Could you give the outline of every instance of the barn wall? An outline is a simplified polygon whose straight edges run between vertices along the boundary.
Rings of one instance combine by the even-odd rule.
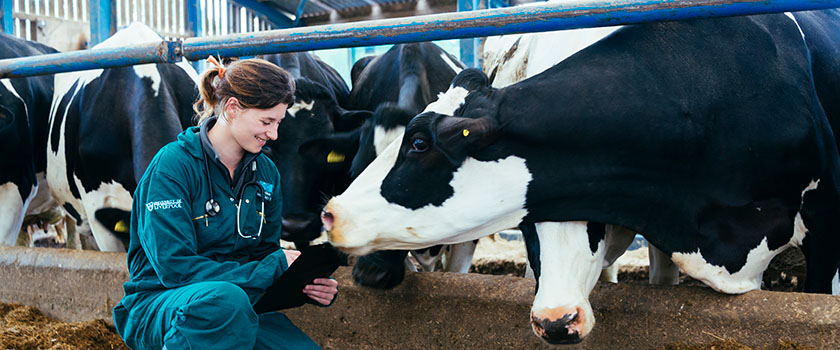
[[[445,273],[410,273],[403,284],[390,291],[371,290],[353,285],[350,268],[341,268],[334,276],[339,280],[340,297],[332,307],[324,308],[308,305],[285,312],[295,323],[326,349],[557,349],[540,342],[531,332],[528,324],[530,304],[533,298],[534,281],[516,277]],[[670,287],[627,284],[598,284],[591,297],[597,323],[590,337],[574,349],[649,349],[678,342],[709,343],[719,338],[733,338],[744,345],[773,348],[780,339],[824,349],[840,349],[840,297],[804,294],[757,291],[738,296],[721,295],[707,288],[678,286]],[[104,318],[110,321],[110,309],[122,296],[121,284],[127,277],[125,254],[76,251],[60,249],[0,247],[0,301],[21,303],[36,306],[48,315],[64,321],[76,321]]]

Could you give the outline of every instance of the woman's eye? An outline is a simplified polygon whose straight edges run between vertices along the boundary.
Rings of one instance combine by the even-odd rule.
[[[428,149],[428,145],[426,141],[422,139],[414,139],[412,142],[412,149],[415,151],[419,152],[423,152],[427,150]]]

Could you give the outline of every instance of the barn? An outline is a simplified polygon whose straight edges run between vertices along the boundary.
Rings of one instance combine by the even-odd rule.
[[[220,199],[237,210],[235,232],[244,239],[270,240],[271,252],[241,261],[200,245],[191,254],[204,258],[202,272],[179,271],[179,283],[201,276],[215,282],[220,266],[261,264],[283,248],[312,256],[326,239],[333,255],[350,259],[317,273],[336,278],[342,294],[329,308],[299,307],[282,311],[321,348],[556,348],[569,343],[585,349],[718,348],[722,346],[836,348],[840,342],[840,228],[835,223],[840,206],[840,160],[836,135],[840,121],[840,1],[749,1],[576,0],[540,2],[456,0],[196,0],[166,1],[2,0],[3,54],[0,63],[0,235],[7,246],[0,247],[0,302],[28,305],[61,322],[99,322],[105,329],[101,344],[67,343],[71,347],[126,346],[111,327],[121,299],[138,285],[132,267],[156,239],[138,239],[137,209],[193,211],[177,199],[134,204],[157,151],[191,131],[200,133],[193,105],[203,91],[201,73],[215,68],[206,58],[217,57],[224,65],[261,57],[290,72],[297,89],[281,124],[258,156],[280,168],[275,192],[283,204],[282,220],[265,225],[279,232],[243,236],[238,223],[243,198]],[[463,272],[486,245],[518,252],[515,277]],[[632,243],[646,246],[644,281],[628,282],[607,274]],[[260,233],[273,184],[261,184]],[[20,338],[6,326],[0,344],[18,349]],[[779,259],[799,251],[803,260],[784,270]],[[208,209],[192,225],[216,223]],[[766,291],[781,284],[794,285],[785,292]],[[266,292],[242,283],[245,293]],[[285,254],[279,274],[290,268]],[[63,340],[67,330],[48,336]]]

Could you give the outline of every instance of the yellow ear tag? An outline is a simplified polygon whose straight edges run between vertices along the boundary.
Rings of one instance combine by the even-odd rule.
[[[129,230],[124,220],[120,220],[115,224],[114,229],[115,232],[124,233],[129,231]]]
[[[467,129],[463,129],[462,132],[463,136],[466,137],[469,135],[470,131]]]
[[[334,163],[343,162],[345,158],[345,155],[338,153],[333,150],[327,155],[327,163]]]

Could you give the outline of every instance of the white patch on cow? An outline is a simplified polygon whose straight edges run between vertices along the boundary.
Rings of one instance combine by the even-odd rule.
[[[461,72],[464,69],[460,67],[453,61],[452,61],[446,53],[441,53],[441,59],[454,71],[456,75]]]
[[[424,112],[432,112],[444,115],[454,115],[454,113],[459,107],[465,103],[465,99],[469,92],[469,91],[462,87],[449,86],[451,87],[445,92],[438,95],[438,100],[431,103],[424,109]]]
[[[442,259],[443,268],[445,272],[450,272],[467,273],[472,264],[474,254],[478,244],[474,241],[468,241],[466,242],[450,245],[445,248]]]
[[[140,79],[146,77],[152,80],[152,88],[154,92],[153,96],[156,97],[159,95],[160,86],[161,82],[161,77],[156,65],[157,64],[146,64],[142,65],[134,65],[133,69]]]
[[[832,280],[832,295],[840,295],[840,271],[839,271],[837,272],[836,272],[834,277]]]
[[[125,28],[119,31],[104,41],[94,46],[92,49],[111,48],[115,48],[124,46],[128,44],[136,45],[139,44],[159,42],[162,41],[161,36],[151,28],[140,22],[134,22]]]
[[[365,254],[375,249],[419,249],[438,244],[451,244],[474,240],[497,231],[516,226],[528,212],[524,208],[528,184],[533,178],[523,158],[512,156],[496,161],[486,162],[468,158],[453,175],[450,185],[454,190],[454,194],[439,206],[430,205],[414,210],[389,202],[380,195],[380,188],[384,178],[395,164],[400,142],[395,141],[367,167],[343,194],[332,199],[326,208],[334,215],[336,225],[328,235],[335,245],[352,250],[354,254]]]
[[[38,182],[38,186],[37,191],[26,212],[26,215],[33,215],[42,213],[56,209],[60,205],[51,195],[45,172],[40,172],[35,174]]]
[[[537,223],[536,227],[540,248],[539,258],[540,266],[539,286],[532,307],[532,315],[541,318],[547,317],[542,315],[563,315],[551,310],[573,310],[582,309],[585,322],[580,336],[584,337],[594,326],[594,315],[588,300],[588,296],[598,280],[604,261],[606,251],[604,239],[598,244],[598,248],[594,254],[590,251],[589,236],[587,230],[587,223],[582,220],[572,222],[549,222]]]
[[[792,13],[788,12],[783,13],[792,20],[797,27],[799,31],[802,38],[805,39],[805,37],[804,32],[803,32],[801,27],[798,22],[795,18]]]
[[[683,271],[692,277],[702,281],[719,292],[730,294],[739,294],[760,289],[762,275],[772,258],[780,252],[788,247],[787,244],[776,250],[769,250],[766,236],[759,244],[748,253],[744,266],[734,273],[729,273],[725,267],[713,265],[707,262],[700,251],[689,253],[673,253],[671,258]]]
[[[405,130],[405,126],[397,126],[391,129],[387,129],[381,126],[376,126],[374,129],[374,139],[373,141],[375,149],[376,155],[381,155],[388,146],[396,140],[402,140]]]
[[[98,246],[100,251],[105,251],[118,252],[125,251],[125,247],[122,242],[97,220],[93,217],[96,210],[104,208],[116,208],[131,212],[132,196],[120,183],[111,182],[109,183],[102,183],[96,190],[82,194],[82,201],[85,213],[89,221],[91,231]],[[75,177],[78,188],[82,189],[81,182]]]
[[[616,26],[612,27],[578,29],[549,32],[512,35],[507,35],[499,37],[490,37],[486,39],[483,53],[484,65],[484,72],[489,76],[495,70],[495,77],[492,83],[492,87],[501,88],[531,77],[540,73],[607,36],[622,27]],[[513,44],[519,39],[518,47],[510,54]]]
[[[314,108],[314,104],[315,102],[313,99],[312,101],[308,103],[304,102],[295,102],[292,106],[287,109],[287,113],[292,117],[296,117],[296,113],[300,111],[301,110],[306,110],[310,111]]]
[[[800,246],[802,244],[803,240],[807,234],[808,230],[803,221],[800,212],[798,212],[795,217],[794,222],[794,228],[793,237],[791,238],[790,245],[796,246]],[[807,192],[814,190],[818,187],[820,180],[819,179],[815,180],[812,180],[809,184],[801,193],[801,198],[804,203],[804,197]],[[801,209],[801,203],[800,206]]]
[[[37,191],[37,185],[31,190],[29,195],[24,199],[20,196],[18,187],[15,183],[10,182],[0,185],[0,215],[0,245],[15,245],[19,233],[24,219],[26,209]]]

